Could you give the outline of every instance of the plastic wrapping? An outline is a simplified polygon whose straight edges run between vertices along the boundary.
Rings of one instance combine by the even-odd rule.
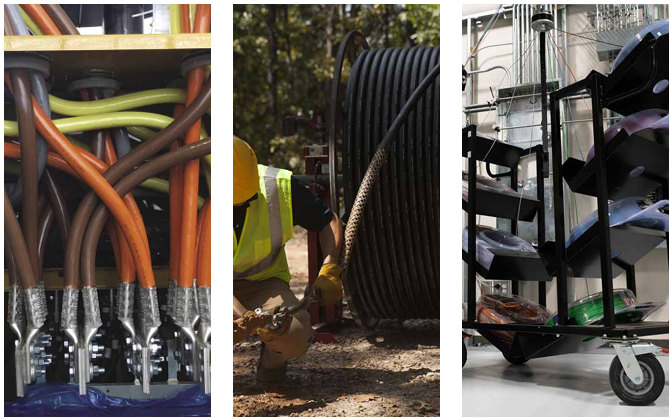
[[[129,416],[166,417],[187,416],[202,417],[211,416],[211,396],[204,393],[201,387],[197,385],[182,391],[174,397],[165,399],[145,400],[133,400],[106,396],[101,390],[89,387],[86,395],[80,396],[76,385],[55,383],[26,386],[26,397],[4,404],[5,417],[22,416],[30,417],[37,416],[72,417],[99,416],[112,416],[116,417]]]
[[[487,249],[502,249],[523,252],[536,252],[535,248],[527,242],[507,232],[485,226],[476,226],[476,261],[485,268],[489,269],[493,259],[493,254]],[[462,239],[462,248],[467,254],[468,244],[468,230],[467,227],[463,230]]]
[[[633,292],[627,289],[615,289],[613,293],[613,297],[615,312],[615,323],[629,323],[643,320],[666,303],[638,303],[636,298]],[[596,324],[604,319],[602,297],[602,293],[599,292],[580,299],[574,302],[569,305],[569,324],[582,326]],[[556,324],[559,315],[556,312],[546,324],[550,326]]]
[[[632,114],[618,121],[609,128],[604,134],[604,143],[607,144],[623,129],[630,136],[644,129],[650,128],[656,131],[668,133],[668,111],[660,109],[647,109]],[[593,145],[588,153],[586,160],[587,162],[593,159],[596,153]]]
[[[642,197],[630,197],[609,203],[609,219],[611,227],[622,225],[629,225],[657,230],[669,231],[669,219],[668,214],[661,211],[663,209],[668,207],[669,201],[665,199],[654,204]],[[597,222],[598,215],[596,210],[583,219],[572,231],[566,241],[566,248],[576,240],[593,225]]]
[[[479,322],[489,324],[508,324],[512,323],[529,324],[545,324],[552,315],[546,308],[531,300],[515,295],[507,295],[494,293],[482,295],[477,303],[476,310],[476,315]],[[516,332],[500,331],[492,331],[493,334],[497,336],[506,344],[511,347]]]
[[[516,197],[520,197],[520,195],[510,187],[489,177],[480,175],[476,175],[476,179],[477,189],[491,192],[508,194]],[[464,171],[462,173],[462,199],[468,202],[468,172]]]

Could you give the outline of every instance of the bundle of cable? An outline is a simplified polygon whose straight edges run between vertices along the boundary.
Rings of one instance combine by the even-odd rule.
[[[613,297],[615,312],[615,321],[617,324],[638,322],[643,320],[666,304],[665,302],[655,303],[651,302],[647,303],[638,303],[636,297],[633,292],[627,289],[615,289],[613,293]],[[569,324],[581,326],[595,324],[602,321],[604,317],[603,302],[602,292],[579,299],[569,305]],[[557,324],[558,316],[556,312],[546,324],[550,326]]]
[[[480,323],[495,324],[508,324],[512,323],[529,324],[545,324],[552,314],[544,307],[537,303],[523,297],[515,295],[507,295],[496,293],[482,295],[477,303],[476,312],[477,318]],[[501,339],[507,346],[511,346],[516,332],[498,331],[492,331],[492,333]]]
[[[656,203],[642,197],[630,197],[609,203],[609,212],[610,226],[628,225],[650,229],[665,231],[669,231],[669,217],[667,211],[669,204],[669,200],[662,200]],[[597,222],[598,216],[596,210],[583,219],[571,232],[566,242],[566,247],[575,241],[593,225]]]
[[[650,33],[657,39],[661,36],[669,34],[669,22],[666,18],[665,20],[660,20],[650,24],[645,27],[628,42],[620,51],[615,60],[612,67],[613,72],[618,66],[634,49],[646,35]]]
[[[522,239],[507,232],[486,226],[477,225],[476,230],[476,261],[485,268],[489,269],[493,259],[493,254],[488,249],[502,249],[523,252],[536,252],[532,245]],[[468,243],[468,230],[467,227],[463,230],[462,239],[462,249],[467,253]]]
[[[657,132],[665,134],[658,136],[661,143],[667,145],[668,123],[668,111],[660,109],[647,109],[632,114],[618,121],[609,128],[604,134],[604,141],[606,145],[623,129],[630,136],[642,130],[650,128]],[[593,159],[595,152],[594,146],[592,146],[587,156],[587,162]]]

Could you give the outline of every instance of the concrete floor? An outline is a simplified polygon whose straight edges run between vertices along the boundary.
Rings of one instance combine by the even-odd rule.
[[[609,367],[614,355],[613,349],[609,348],[582,354],[535,359],[522,366],[515,366],[508,363],[496,348],[488,347],[468,347],[468,360],[462,372],[462,401],[463,417],[545,417],[549,416],[568,417],[579,416],[588,417],[613,416],[628,417],[669,417],[668,356],[658,357],[666,373],[665,389],[662,395],[653,405],[641,407],[627,406],[613,393],[609,383]]]

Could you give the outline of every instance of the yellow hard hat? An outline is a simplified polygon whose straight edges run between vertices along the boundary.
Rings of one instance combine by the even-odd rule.
[[[243,203],[253,197],[259,190],[259,183],[257,163],[257,158],[252,148],[246,142],[233,135],[234,143],[234,170],[233,183],[234,205],[238,205]]]

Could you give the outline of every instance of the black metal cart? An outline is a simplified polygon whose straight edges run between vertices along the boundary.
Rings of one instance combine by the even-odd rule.
[[[538,253],[525,254],[495,251],[490,269],[485,269],[476,262],[475,217],[487,205],[478,202],[479,194],[471,192],[465,209],[468,213],[468,251],[463,253],[463,259],[468,265],[467,296],[467,316],[461,325],[465,329],[475,329],[500,350],[508,361],[514,364],[521,364],[533,358],[584,352],[608,343],[614,347],[617,355],[610,366],[610,384],[619,398],[631,405],[646,405],[655,401],[663,391],[665,374],[655,355],[662,349],[639,340],[643,337],[669,333],[668,322],[645,322],[616,325],[613,292],[613,277],[625,272],[628,288],[635,292],[635,263],[667,238],[667,234],[653,230],[630,227],[609,227],[608,200],[647,194],[660,186],[664,197],[668,197],[668,138],[661,143],[648,132],[640,132],[633,136],[622,133],[605,145],[603,128],[603,108],[625,115],[649,108],[669,109],[667,89],[660,94],[654,93],[656,84],[668,79],[668,34],[656,38],[649,33],[609,76],[593,71],[584,79],[550,94],[551,138],[556,234],[555,242],[544,242],[543,184],[545,148],[539,147],[536,151],[538,165],[538,222],[539,244]],[[476,272],[487,278],[512,280],[514,284],[521,280],[539,280],[541,306],[546,304],[545,280],[557,279],[558,322],[553,326],[534,324],[480,324],[476,318]],[[570,158],[563,164],[560,137],[560,100],[583,91],[590,92],[595,157],[586,163]],[[577,276],[601,277],[604,319],[596,325],[582,326],[569,325],[568,281]],[[468,157],[469,173],[475,173],[477,160],[510,167],[514,174],[521,150],[502,142],[487,145],[486,138],[477,136],[475,125],[463,128],[463,157]],[[598,222],[566,249],[563,180],[576,193],[597,197]],[[495,331],[515,332],[512,346],[506,345],[496,336]],[[475,176],[469,176],[469,191],[476,191]]]

